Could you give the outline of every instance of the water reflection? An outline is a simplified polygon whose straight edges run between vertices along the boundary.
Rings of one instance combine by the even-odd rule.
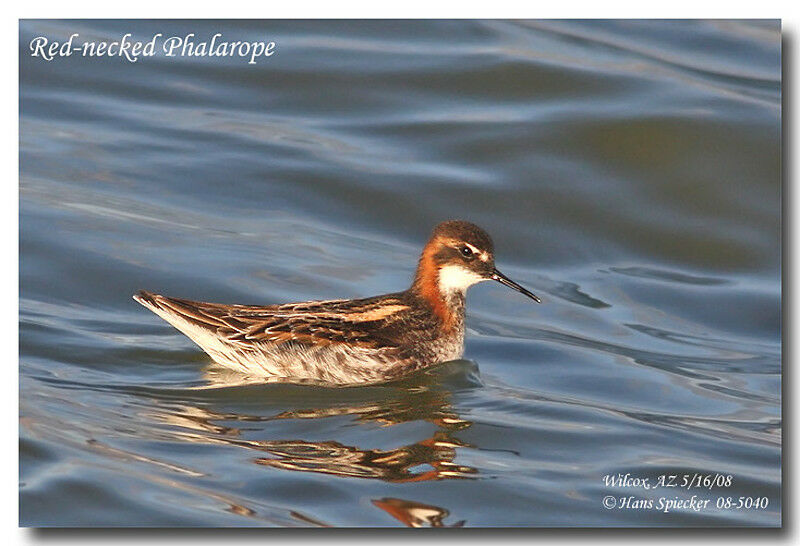
[[[394,483],[413,482],[476,477],[477,469],[456,462],[458,449],[475,447],[457,438],[455,433],[473,425],[456,412],[452,404],[453,393],[445,387],[416,380],[410,385],[374,388],[364,397],[364,389],[327,389],[291,386],[289,390],[279,390],[286,386],[269,385],[258,387],[270,406],[297,404],[297,392],[312,394],[308,406],[263,413],[223,412],[204,405],[178,405],[151,415],[154,419],[171,427],[176,438],[192,442],[222,444],[253,450],[258,456],[250,460],[255,464],[281,470],[318,473],[342,477],[376,479]],[[311,440],[292,438],[273,438],[273,429],[286,429],[278,424],[290,420],[327,419],[347,417],[362,425],[377,424],[382,428],[406,423],[423,422],[435,425],[432,434],[426,426],[425,436],[415,442],[395,448],[381,448],[339,439]],[[389,437],[378,429],[368,438],[376,443]],[[220,375],[214,375],[214,385],[220,387]]]
[[[409,527],[462,527],[466,522],[464,519],[449,525],[442,522],[450,514],[449,510],[436,506],[395,498],[383,498],[381,499],[372,500],[372,504],[385,511],[393,517]]]
[[[397,483],[473,477],[477,473],[476,468],[455,464],[456,448],[469,446],[438,430],[434,435],[419,442],[398,448],[385,450],[361,448],[357,446],[344,445],[335,441],[311,442],[299,440],[271,441],[261,443],[259,447],[276,458],[257,458],[254,462],[261,465],[287,470],[321,473],[349,477],[376,479]]]

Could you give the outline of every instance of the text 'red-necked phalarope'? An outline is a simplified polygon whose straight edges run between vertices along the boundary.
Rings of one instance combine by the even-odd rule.
[[[452,220],[437,224],[422,252],[412,286],[405,291],[363,299],[314,301],[264,306],[230,305],[190,301],[141,291],[133,298],[189,337],[222,366],[269,381],[312,382],[339,385],[367,384],[391,381],[414,371],[439,363],[460,358],[463,354],[465,323],[465,293],[472,284],[487,280],[495,280],[541,303],[538,297],[495,269],[493,242],[485,231],[470,222]]]

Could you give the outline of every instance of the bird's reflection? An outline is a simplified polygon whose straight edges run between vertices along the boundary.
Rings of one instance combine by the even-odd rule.
[[[250,449],[261,454],[253,459],[254,464],[284,470],[319,473],[344,477],[376,479],[394,483],[415,482],[476,477],[476,469],[456,462],[457,450],[470,445],[456,438],[455,432],[471,426],[472,422],[462,419],[451,406],[452,393],[439,385],[416,384],[402,387],[345,390],[321,389],[314,391],[308,406],[258,415],[215,411],[207,407],[181,405],[158,415],[159,421],[178,427],[177,435],[189,441],[224,444]],[[350,415],[357,424],[376,424],[385,427],[414,422],[428,422],[436,428],[417,442],[394,448],[379,448],[331,439],[315,441],[294,438],[258,439],[269,430],[270,424],[290,420],[325,419]],[[299,387],[262,386],[264,399],[269,406],[297,404]],[[218,387],[220,378],[216,375],[214,384]],[[306,399],[309,391],[303,391]]]
[[[273,456],[254,459],[257,464],[288,470],[314,472],[349,477],[379,479],[390,482],[400,483],[470,477],[476,472],[473,468],[456,464],[454,460],[457,447],[467,446],[449,437],[444,431],[437,431],[433,436],[414,444],[387,450],[361,448],[342,444],[336,441],[310,442],[300,440],[270,441],[262,443],[262,448]]]
[[[395,498],[383,498],[381,499],[372,500],[372,504],[388,513],[390,515],[409,527],[462,527],[465,523],[464,519],[449,525],[442,522],[451,513],[446,509],[436,506]]]

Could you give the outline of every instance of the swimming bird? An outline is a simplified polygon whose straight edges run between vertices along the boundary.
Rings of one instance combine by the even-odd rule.
[[[501,273],[495,266],[493,241],[482,228],[462,220],[449,220],[436,225],[421,254],[412,285],[407,290],[363,299],[314,301],[263,306],[233,305],[192,301],[141,291],[133,297],[194,341],[218,364],[268,382],[275,381],[324,384],[335,386],[358,385],[387,382],[438,363],[461,358],[464,347],[466,290],[472,285],[487,280],[495,280],[541,303],[538,297]]]

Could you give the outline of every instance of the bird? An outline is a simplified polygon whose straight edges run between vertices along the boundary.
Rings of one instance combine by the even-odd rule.
[[[540,298],[496,269],[493,240],[482,228],[465,220],[447,220],[436,225],[421,253],[411,286],[403,291],[360,299],[321,300],[261,306],[209,303],[166,296],[141,290],[133,298],[190,338],[219,365],[265,382],[309,383],[335,387],[377,384],[394,381],[420,370],[448,361],[460,359],[464,353],[466,291],[470,286],[483,281],[494,280],[540,303]]]

